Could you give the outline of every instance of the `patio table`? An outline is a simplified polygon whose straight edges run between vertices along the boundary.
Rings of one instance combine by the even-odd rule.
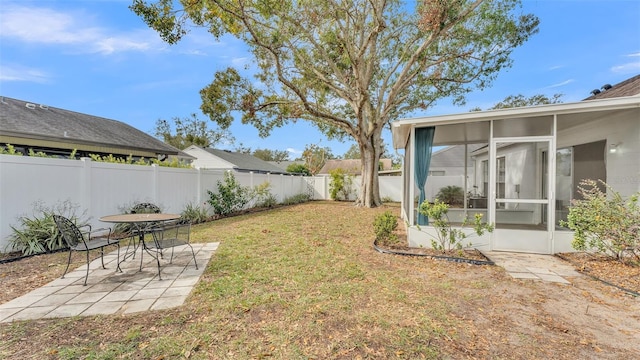
[[[129,223],[136,227],[139,237],[138,246],[142,246],[143,251],[141,252],[140,269],[142,271],[143,258],[144,250],[155,259],[158,264],[158,274],[160,278],[160,266],[158,256],[158,254],[153,254],[153,250],[148,247],[145,242],[145,234],[153,232],[153,228],[150,229],[148,225],[151,223],[156,223],[180,219],[180,214],[158,213],[140,213],[136,214],[125,214],[109,215],[99,218],[99,221],[113,223]],[[122,261],[125,261],[127,257],[127,253],[125,253]],[[136,248],[135,246],[133,254],[135,254]]]

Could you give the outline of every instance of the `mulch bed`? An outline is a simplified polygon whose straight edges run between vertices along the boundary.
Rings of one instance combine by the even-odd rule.
[[[567,253],[555,254],[560,258],[570,263],[580,272],[609,284],[620,288],[629,292],[635,293],[636,296],[640,296],[640,266],[634,266],[625,264],[612,258],[601,255],[582,252]]]

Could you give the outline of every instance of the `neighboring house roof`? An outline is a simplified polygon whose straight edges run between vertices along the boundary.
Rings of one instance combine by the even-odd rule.
[[[183,150],[187,153],[197,158],[193,163],[197,167],[204,168],[227,169],[233,169],[237,171],[248,172],[257,172],[279,174],[290,174],[278,167],[249,154],[209,148],[203,148],[193,145]],[[206,159],[207,156],[215,157],[210,159]],[[208,163],[207,160],[213,160]]]
[[[155,157],[159,155],[180,155],[181,151],[123,122],[96,116],[80,113],[44,105],[39,105],[21,100],[4,97],[0,97],[0,143],[30,147],[38,147],[54,149],[75,149],[82,152],[111,154],[128,156]]]
[[[593,95],[583,100],[591,100],[611,98],[628,96],[632,96],[640,94],[640,75],[637,75],[631,78],[614,85],[606,84],[599,89],[592,90],[592,94]]]
[[[340,168],[350,175],[360,175],[361,171],[361,159],[347,159],[345,160],[327,160],[324,165],[317,174],[329,174],[333,170]],[[382,164],[382,171],[392,170],[392,159],[379,159]]]

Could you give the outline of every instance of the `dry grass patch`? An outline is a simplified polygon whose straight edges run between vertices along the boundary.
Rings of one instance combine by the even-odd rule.
[[[381,254],[372,249],[374,216],[388,210],[399,212],[397,205],[371,209],[357,208],[348,203],[314,202],[221,220],[192,227],[194,241],[221,241],[220,245],[187,303],[176,310],[147,312],[131,316],[110,316],[18,322],[0,325],[0,359],[112,359],[125,358],[154,359],[376,359],[399,358],[412,359],[469,358],[520,359],[631,358],[640,356],[635,346],[640,335],[637,301],[587,279],[576,279],[574,287],[546,283],[511,280],[500,267],[460,264],[429,259]],[[583,312],[589,306],[589,313],[581,318],[570,311]]]

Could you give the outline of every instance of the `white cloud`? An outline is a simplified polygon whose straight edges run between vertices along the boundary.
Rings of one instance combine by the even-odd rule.
[[[640,52],[636,53],[632,53],[627,55],[629,57],[640,57]]]
[[[547,88],[555,88],[564,86],[574,82],[574,79],[570,79],[559,83],[548,86]]]
[[[31,68],[26,67],[18,65],[11,65],[3,64],[0,68],[0,81],[20,81],[40,83],[46,83],[50,80],[51,76],[45,72],[37,69]]]
[[[239,67],[243,67],[248,65],[249,63],[250,65],[250,59],[247,57],[236,57],[231,60],[231,62],[234,66]]]
[[[611,69],[612,72],[617,73],[621,73],[625,74],[630,73],[635,73],[639,71],[640,71],[640,61],[636,61],[638,62],[633,62],[615,66],[614,65]]]
[[[292,154],[294,154],[298,155],[303,153],[303,151],[301,150],[297,150],[293,148],[287,148],[286,151]]]
[[[81,11],[69,12],[63,12],[47,8],[37,7],[15,6],[9,5],[0,8],[0,16],[2,20],[0,27],[0,37],[6,40],[14,40],[25,43],[51,45],[66,45],[75,52],[110,54],[117,52],[134,51],[146,51],[153,48],[161,48],[160,41],[156,33],[148,29],[143,31],[137,30],[119,33],[114,30],[93,25],[95,18]]]
[[[565,67],[562,65],[554,65],[556,66],[551,66],[549,69],[550,71],[557,70]]]

